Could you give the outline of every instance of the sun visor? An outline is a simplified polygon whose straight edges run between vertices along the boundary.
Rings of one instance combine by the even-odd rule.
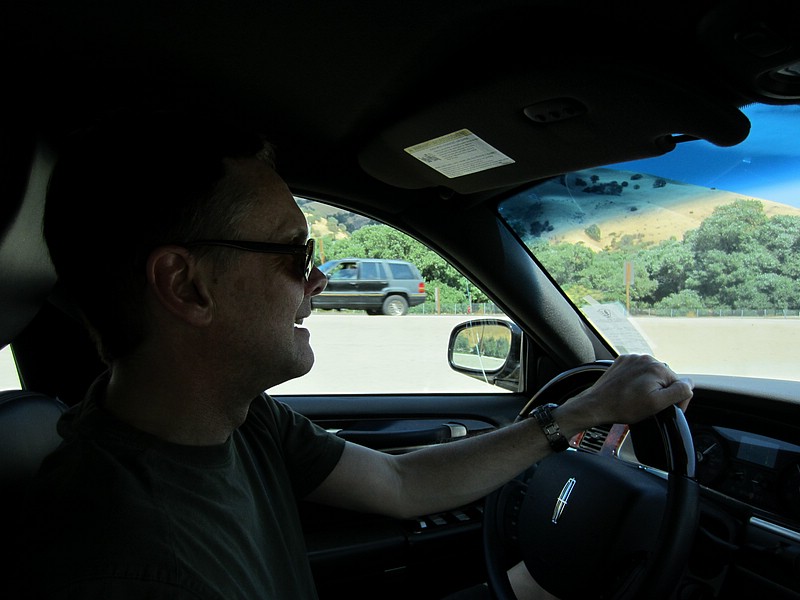
[[[360,166],[370,175],[387,184],[406,189],[441,187],[465,194],[507,187],[574,170],[660,155],[674,149],[676,141],[699,137],[719,146],[732,146],[744,140],[749,132],[749,121],[738,109],[662,78],[618,67],[602,67],[579,74],[554,74],[502,79],[480,88],[476,87],[433,104],[387,128],[363,148],[359,156]]]

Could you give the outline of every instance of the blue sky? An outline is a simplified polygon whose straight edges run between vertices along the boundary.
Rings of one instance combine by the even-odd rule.
[[[749,107],[744,110],[751,122],[751,131],[746,140],[734,147],[721,148],[702,141],[681,144],[673,151],[661,157],[620,164],[614,167],[632,170],[639,170],[688,183],[743,193],[754,197],[781,202],[800,208],[800,106],[770,106],[759,105]]]

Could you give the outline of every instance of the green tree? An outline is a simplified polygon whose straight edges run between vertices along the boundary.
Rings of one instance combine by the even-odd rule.
[[[599,226],[596,224],[590,224],[584,231],[588,237],[594,240],[599,242],[601,238],[601,232]]]
[[[774,258],[776,262],[775,268],[780,274],[800,281],[800,217],[785,215],[776,215],[770,219],[759,232],[758,239]]]
[[[682,309],[695,310],[706,306],[703,300],[696,291],[692,290],[684,289],[679,292],[673,293],[661,299],[652,305],[656,308],[675,309]]]
[[[554,278],[563,286],[581,283],[583,278],[582,274],[593,262],[595,253],[581,242],[575,244],[564,242],[549,244],[541,242],[532,247],[532,252]]]
[[[656,306],[665,298],[679,296],[684,290],[687,277],[693,263],[693,255],[689,246],[674,239],[670,239],[637,254],[637,262],[639,267],[638,276],[643,272],[647,273],[648,280],[653,283],[653,287],[649,293],[642,294],[640,299],[648,305]]]
[[[718,207],[713,211],[712,215],[705,219],[694,235],[691,241],[695,251],[700,253],[714,250],[718,250],[728,253],[744,251],[749,251],[757,236],[757,231],[767,223],[767,217],[760,201],[739,199],[729,204]]]
[[[464,305],[467,301],[465,290],[455,288],[439,280],[426,280],[426,289],[427,293],[426,304],[430,308],[430,312],[435,311],[435,289],[439,290],[440,309],[447,310],[454,305]]]
[[[718,208],[697,229],[686,236],[686,242],[693,250],[693,268],[687,280],[687,286],[694,290],[710,304],[728,308],[796,308],[800,300],[798,278],[800,274],[800,218],[788,216],[767,217],[760,200],[740,200]]]

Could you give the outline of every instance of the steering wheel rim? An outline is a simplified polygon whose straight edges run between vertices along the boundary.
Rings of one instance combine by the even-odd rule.
[[[695,457],[690,431],[682,410],[674,405],[645,421],[656,427],[666,458],[666,479],[652,470],[615,458],[571,448],[540,461],[487,497],[484,510],[483,541],[490,595],[498,600],[516,600],[506,570],[518,560],[523,560],[538,584],[562,600],[590,597],[618,600],[637,598],[667,599],[675,589],[688,558],[698,521],[699,489],[694,477]],[[518,419],[525,418],[534,407],[547,402],[561,403],[594,383],[611,365],[613,361],[596,361],[564,372],[546,384],[521,410]],[[556,504],[564,510],[557,516]]]

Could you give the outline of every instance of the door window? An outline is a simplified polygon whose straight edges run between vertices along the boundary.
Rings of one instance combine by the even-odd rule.
[[[355,214],[317,202],[298,199],[298,204],[306,215],[312,236],[318,240],[316,263],[353,258],[377,258],[408,261],[418,268],[428,291],[426,303],[412,307],[404,317],[368,314],[366,310],[315,310],[301,325],[309,331],[316,362],[309,373],[268,390],[273,395],[440,393],[509,393],[500,388],[455,372],[450,368],[447,353],[450,334],[455,326],[465,321],[486,316],[505,318],[486,296],[451,265],[428,248],[398,230]],[[380,262],[360,261],[359,268],[361,279],[388,279]],[[343,266],[330,274],[332,280],[345,270]],[[395,278],[409,278],[409,273],[394,272]],[[398,263],[400,269],[412,270]],[[353,376],[342,377],[343,372]]]

